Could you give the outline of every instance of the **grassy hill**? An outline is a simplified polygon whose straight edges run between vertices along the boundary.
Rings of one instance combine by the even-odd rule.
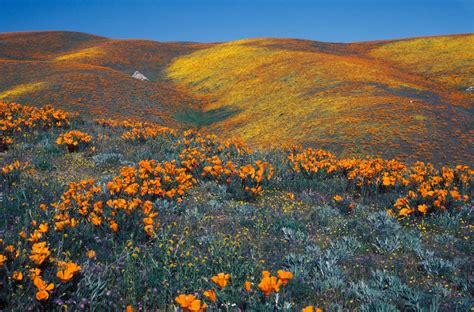
[[[291,39],[253,39],[211,44],[183,43],[164,43],[140,40],[116,40],[78,33],[62,32],[0,33],[0,99],[40,105],[51,103],[56,106],[92,115],[145,118],[169,126],[194,126],[220,133],[224,136],[242,139],[254,147],[267,148],[276,144],[290,144],[316,145],[342,155],[373,155],[427,160],[436,163],[472,163],[474,132],[472,127],[474,95],[464,90],[474,84],[474,34],[343,44]],[[151,82],[142,82],[129,77],[136,69],[149,78]]]

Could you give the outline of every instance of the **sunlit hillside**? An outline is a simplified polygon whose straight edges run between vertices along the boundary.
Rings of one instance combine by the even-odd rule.
[[[471,163],[474,132],[472,126],[474,94],[465,90],[474,84],[474,35],[461,35],[343,44],[291,39],[252,39],[212,44],[118,40],[72,32],[0,33],[0,99],[35,105],[53,104],[58,107],[96,116],[145,118],[169,126],[193,126],[218,132],[225,136],[242,139],[254,147],[267,148],[272,145],[292,143],[316,145],[342,155],[370,155],[408,159],[421,159],[437,163]],[[144,82],[130,77],[137,69],[151,81]]]
[[[346,153],[368,152],[385,156],[403,155],[408,157],[428,159],[435,162],[453,160],[468,161],[473,143],[472,114],[473,94],[463,90],[473,83],[473,67],[474,35],[449,37],[425,38],[395,42],[381,42],[350,44],[330,44],[307,41],[279,39],[254,39],[225,43],[178,58],[169,68],[168,74],[178,83],[187,86],[198,94],[208,96],[207,110],[224,108],[235,113],[231,117],[216,123],[211,127],[253,143],[266,146],[271,143],[284,143],[294,141],[301,143],[314,143],[333,150]]]

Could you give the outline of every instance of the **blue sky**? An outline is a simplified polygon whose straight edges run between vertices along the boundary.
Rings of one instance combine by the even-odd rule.
[[[285,37],[337,42],[362,41],[420,36],[474,32],[474,0],[279,0],[154,0],[117,1],[97,0],[0,0],[0,32],[40,30],[70,30],[96,34],[114,38],[135,38],[165,41],[192,41],[207,42],[224,41],[254,37]]]

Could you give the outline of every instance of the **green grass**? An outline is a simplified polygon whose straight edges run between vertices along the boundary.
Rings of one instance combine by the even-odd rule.
[[[223,121],[229,118],[238,113],[240,110],[225,106],[220,108],[204,111],[191,109],[187,109],[176,113],[174,116],[178,122],[180,122],[196,127],[203,127],[208,126],[217,122]]]

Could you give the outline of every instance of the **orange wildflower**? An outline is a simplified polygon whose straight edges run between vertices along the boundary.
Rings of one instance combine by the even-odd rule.
[[[244,284],[244,288],[246,292],[250,292],[252,284],[250,281],[245,281]]]
[[[207,307],[206,303],[201,303],[201,300],[198,300],[194,295],[188,294],[182,294],[175,298],[175,300],[180,306],[184,311],[195,312],[200,312],[204,311]]]
[[[19,271],[14,271],[12,275],[12,279],[16,281],[22,281],[23,279],[23,273]]]
[[[39,242],[41,243],[37,243],[33,244],[31,253],[32,254],[28,257],[38,265],[40,265],[50,256],[50,252],[48,247],[46,246],[46,242]]]
[[[278,270],[277,273],[279,280],[281,283],[281,285],[286,285],[290,279],[291,280],[293,278],[293,274],[290,272],[282,270]]]
[[[215,302],[217,299],[216,293],[215,290],[211,289],[203,292],[204,296],[208,298],[211,302]]]
[[[87,257],[90,259],[92,259],[96,257],[96,252],[93,250],[88,250],[86,253]]]
[[[426,214],[428,210],[428,206],[425,204],[420,204],[422,205],[418,205],[417,210],[418,208],[418,211],[424,214]]]
[[[66,262],[61,262],[59,265],[60,269],[57,273],[56,275],[61,281],[61,282],[65,283],[72,279],[76,273],[80,272],[81,268],[81,267],[73,262],[69,262],[65,263]]]
[[[217,274],[210,279],[222,289],[225,288],[230,278],[230,274],[220,273]]]
[[[40,276],[36,276],[33,282],[35,286],[36,286],[38,290],[36,294],[36,299],[39,301],[49,300],[50,293],[54,288],[54,284],[52,283],[47,284]]]
[[[267,297],[273,293],[274,292],[279,292],[281,283],[278,282],[276,277],[270,275],[270,272],[266,271],[262,271],[262,279],[260,283],[258,285],[259,289],[263,292],[263,294]]]

